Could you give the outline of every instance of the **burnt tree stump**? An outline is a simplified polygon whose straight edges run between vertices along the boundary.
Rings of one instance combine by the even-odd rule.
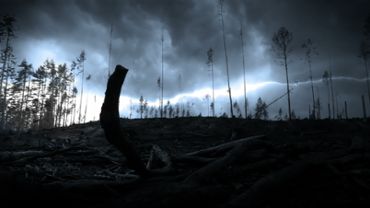
[[[144,176],[148,175],[148,172],[146,168],[139,155],[129,140],[128,135],[122,132],[120,124],[119,109],[119,100],[121,89],[127,73],[128,69],[120,65],[117,65],[113,74],[109,77],[105,94],[105,98],[103,104],[101,108],[100,119],[100,123],[104,131],[106,139],[113,145],[126,157],[127,161],[128,167],[136,171],[139,175]]]

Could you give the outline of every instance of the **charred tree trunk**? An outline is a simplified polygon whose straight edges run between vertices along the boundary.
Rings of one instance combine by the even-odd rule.
[[[117,65],[113,74],[109,78],[105,94],[105,98],[101,109],[100,120],[101,125],[105,133],[106,139],[120,151],[127,159],[128,167],[134,169],[140,176],[146,176],[148,172],[138,154],[135,150],[133,146],[128,139],[126,134],[121,131],[119,113],[119,100],[121,89],[123,83],[128,70],[124,67],[120,65]]]

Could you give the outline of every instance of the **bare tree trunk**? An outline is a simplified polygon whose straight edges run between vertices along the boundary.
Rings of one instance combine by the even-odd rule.
[[[83,93],[84,77],[84,62],[82,62],[82,72],[81,85],[81,89],[80,102],[79,117],[79,122],[80,124],[82,120],[81,115],[82,117],[82,111]]]
[[[240,23],[241,25],[240,35],[241,37],[242,49],[243,71],[244,90],[244,102],[245,118],[249,117],[248,116],[247,107],[248,107],[246,94],[246,79],[245,62],[244,46],[243,31],[242,23]]]
[[[5,73],[5,72],[7,69],[8,56],[9,48],[9,40],[10,42],[9,33],[7,36],[5,47],[5,51],[4,55],[5,57],[2,68],[0,76],[0,100],[2,100],[3,93],[2,90],[3,92],[2,86],[3,88],[3,84]],[[4,125],[5,114],[4,113],[1,114],[0,123],[0,129],[2,129]],[[3,112],[4,112],[6,107],[6,103],[4,102],[0,102],[0,110]]]
[[[6,105],[7,101],[8,90],[9,80],[9,75],[7,75],[5,81],[4,89],[4,93],[3,97],[4,95],[3,102],[1,120],[2,123],[1,124],[0,129],[6,129],[7,127],[7,125],[8,109]]]
[[[132,145],[129,141],[126,134],[124,134],[121,130],[119,114],[119,100],[121,89],[123,83],[128,70],[124,67],[120,65],[117,65],[114,72],[110,77],[108,81],[107,89],[105,93],[105,98],[101,109],[100,118],[100,122],[103,129],[105,133],[106,139],[118,149],[127,159],[128,166],[136,171],[141,175],[144,176],[148,175],[148,172],[138,154]]]
[[[230,109],[231,117],[234,117],[233,109],[233,105],[231,92],[230,81],[229,72],[228,59],[227,50],[225,34],[224,23],[223,16],[223,12],[222,7],[223,9],[222,1],[220,1],[220,12],[222,28],[223,40],[224,51],[225,55],[226,69],[227,76],[228,90],[230,106]]]
[[[212,82],[212,116],[215,117],[215,100],[214,85],[214,75],[213,60],[211,63]]]
[[[309,60],[309,71],[310,75],[311,87],[312,96],[313,104],[313,108],[312,113],[314,121],[316,118],[316,110],[315,97],[314,90],[313,79],[312,74],[311,63]]]
[[[335,111],[336,113],[335,108],[335,104],[334,91],[333,87],[332,74],[330,70],[329,74],[330,73],[329,77],[330,85],[331,92],[332,106],[332,118],[335,119]]]
[[[163,30],[162,28],[161,44],[161,80],[162,78],[161,83],[161,102],[160,106],[161,104],[160,118],[163,118],[163,103],[164,87],[164,76],[163,59],[163,45],[164,39],[163,34]]]
[[[288,72],[287,59],[286,48],[284,48],[284,63],[286,74],[287,89],[288,101],[288,110],[289,120],[291,120],[291,107],[290,94],[289,81]]]

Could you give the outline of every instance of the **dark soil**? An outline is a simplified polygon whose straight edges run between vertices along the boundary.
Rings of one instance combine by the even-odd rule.
[[[10,132],[0,133],[0,203],[11,207],[22,204],[55,207],[64,207],[72,205],[83,205],[87,207],[309,207],[370,207],[370,123],[359,120],[316,121],[302,120],[289,122],[215,118],[180,118],[170,119],[121,120],[123,131],[127,132],[144,162],[148,159],[153,144],[157,145],[170,154],[173,159],[173,171],[142,179],[126,166],[125,158],[111,145],[105,140],[104,133],[98,122],[76,125],[70,127],[26,132],[20,135]],[[196,182],[188,180],[193,173],[225,155],[214,155],[208,158],[210,162],[177,160],[180,155],[255,135],[267,135],[260,139],[263,145],[256,145],[236,160],[226,164],[224,168],[210,174]]]

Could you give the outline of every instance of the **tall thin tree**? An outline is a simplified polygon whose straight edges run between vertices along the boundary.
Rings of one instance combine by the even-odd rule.
[[[335,107],[336,103],[335,102],[335,94],[334,92],[333,81],[331,68],[330,66],[329,73],[329,78],[330,86],[332,106],[332,116],[334,120],[335,118],[336,109]]]
[[[18,128],[17,126],[18,133],[22,130],[23,130],[25,123],[24,115],[27,103],[27,86],[26,88],[27,81],[29,78],[31,74],[32,70],[32,65],[30,64],[25,60],[24,59],[20,65],[19,64],[20,69],[18,72],[18,74],[16,80],[19,84],[21,90],[21,94],[20,103],[18,114],[19,114],[18,119]]]
[[[4,102],[3,95],[4,97],[3,88],[3,83],[6,77],[7,66],[9,65],[8,61],[9,62],[12,55],[12,49],[10,45],[11,40],[15,37],[14,32],[14,22],[16,21],[14,17],[5,15],[7,16],[3,16],[0,22],[0,42],[3,37],[5,40],[5,46],[3,50],[1,52],[3,58],[2,59],[2,66],[0,74],[0,111],[2,112],[0,116],[0,128],[1,130],[4,126],[5,122],[5,117],[6,103]]]
[[[289,86],[288,65],[288,54],[292,51],[289,47],[293,39],[293,34],[286,29],[285,27],[281,27],[273,36],[272,40],[274,44],[274,49],[277,56],[277,58],[282,60],[282,65],[283,65],[285,69],[287,90],[288,100],[288,110],[289,120],[293,119],[292,118],[291,111],[291,107],[290,90]]]
[[[369,77],[368,62],[368,58],[370,55],[370,47],[366,41],[363,41],[360,46],[360,58],[363,60],[366,77],[366,81],[368,94],[369,104],[370,102],[370,88]]]
[[[112,48],[112,44],[113,28],[113,24],[111,24],[110,31],[110,35],[108,49],[108,71],[107,69],[108,75],[107,73],[108,77],[109,79],[111,67],[111,58]]]
[[[244,96],[244,104],[245,118],[249,117],[248,116],[248,103],[246,93],[246,77],[245,60],[244,45],[243,28],[242,22],[240,20],[240,34],[242,49],[242,55],[243,73],[243,78]]]
[[[163,118],[163,102],[164,96],[163,98],[164,92],[164,65],[163,60],[164,62],[163,48],[164,40],[163,29],[162,27],[161,42],[161,106],[160,117]]]
[[[368,94],[369,104],[370,106],[370,89],[369,76],[368,63],[368,59],[370,55],[370,14],[365,20],[363,28],[363,34],[364,38],[361,43],[360,48],[360,55],[359,57],[363,59],[364,67],[365,67],[366,79]]]
[[[210,66],[211,75],[212,83],[212,102],[211,104],[212,116],[215,117],[215,95],[214,91],[215,93],[214,82],[214,75],[213,58],[213,50],[211,47],[207,52],[208,59],[207,62],[208,66]]]
[[[219,13],[221,24],[222,33],[223,41],[224,52],[225,56],[226,72],[227,78],[228,90],[230,106],[230,111],[231,117],[234,117],[233,108],[232,96],[230,84],[229,67],[228,61],[228,57],[226,41],[224,25],[223,8],[223,4],[224,0],[219,0]]]
[[[80,124],[82,121],[82,111],[83,99],[84,81],[84,72],[85,70],[84,63],[86,59],[85,51],[83,49],[77,59],[77,67],[80,71],[81,75],[81,83],[80,92],[81,90],[80,97],[79,113],[78,120]]]
[[[313,80],[312,71],[312,59],[313,55],[317,55],[316,47],[314,45],[311,39],[309,37],[302,45],[302,47],[305,51],[305,59],[308,65],[309,71],[309,76],[311,84],[312,101],[313,107],[312,112],[309,113],[311,114],[313,119],[317,118],[316,117],[316,110],[317,110],[315,97]]]
[[[85,104],[84,117],[83,115],[83,119],[85,124],[87,117],[88,105],[89,101],[88,103],[89,99],[89,95],[87,95],[85,99],[86,99]],[[90,79],[91,81],[91,74],[88,74],[88,75],[86,78],[87,83]]]
[[[324,83],[327,87],[328,103],[328,118],[331,119],[331,109],[330,102],[331,96],[330,85],[329,76],[330,76],[328,71],[324,71],[323,78],[324,79],[322,79]]]

